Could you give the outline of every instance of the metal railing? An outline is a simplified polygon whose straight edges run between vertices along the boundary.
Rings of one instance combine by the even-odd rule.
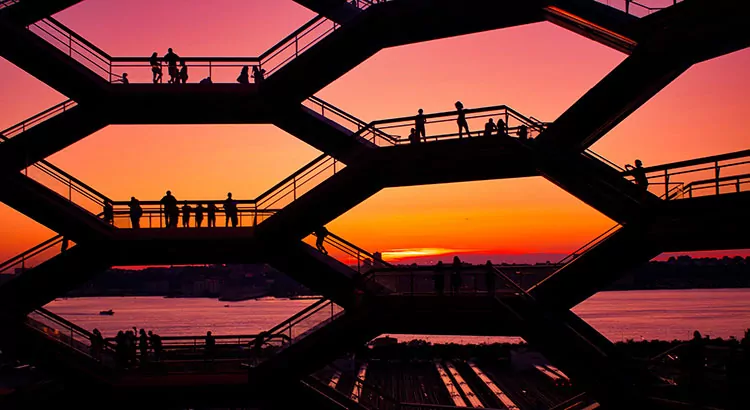
[[[642,168],[649,182],[649,190],[666,200],[670,200],[720,194],[741,192],[750,187],[750,149],[736,152]],[[631,170],[623,172],[624,176],[632,177],[634,172]]]
[[[100,352],[93,351],[91,343],[93,336],[91,332],[43,308],[39,308],[27,316],[26,323],[28,327],[41,333],[50,339],[92,359],[104,362],[109,362],[113,355],[115,349],[113,345],[105,340],[102,346]],[[115,360],[111,360],[112,365]]]
[[[443,112],[424,115],[425,125],[425,136],[417,134],[418,141],[410,139],[411,129],[415,128],[417,116],[404,117],[373,121],[357,133],[360,138],[370,141],[379,146],[400,145],[466,137],[489,136],[498,136],[503,137],[516,136],[520,138],[533,138],[537,136],[546,128],[547,124],[531,119],[504,105],[463,110],[469,129],[469,135],[458,132],[457,122],[459,115],[458,111]],[[490,119],[497,120],[493,123],[498,124],[500,119],[504,124],[503,129],[485,132],[485,125]]]
[[[35,246],[30,249],[7,260],[0,265],[0,274],[20,274],[24,272],[28,269],[54,257],[60,254],[62,243],[64,239],[62,235],[58,235]],[[74,244],[69,245],[71,248]]]
[[[284,208],[308,191],[335,174],[345,167],[344,164],[327,154],[323,154],[318,157],[267,191],[262,194],[255,200],[257,209],[262,210],[277,208],[276,209]]]
[[[684,0],[643,0],[639,1],[625,0],[595,0],[599,2],[620,10],[637,17],[644,17],[659,11],[677,4]]]
[[[231,209],[228,213],[223,200],[178,200],[177,214],[168,216],[161,201],[139,201],[142,214],[140,218],[134,216],[131,212],[129,201],[112,201],[114,211],[112,224],[119,228],[134,228],[134,221],[138,222],[139,228],[168,228],[167,223],[168,219],[175,218],[175,227],[184,228],[234,227]],[[265,220],[279,210],[276,209],[267,209],[261,210],[257,209],[255,200],[235,200],[236,212],[236,227],[253,227]],[[201,218],[196,218],[199,214]]]
[[[327,249],[332,248],[335,253],[340,253],[341,257],[340,261],[355,269],[359,274],[365,274],[375,268],[388,267],[394,266],[383,260],[381,256],[369,252],[342,238],[330,232],[323,241]],[[310,238],[317,237],[313,233]]]
[[[462,264],[459,268],[449,265],[394,267],[383,269],[374,269],[367,275],[366,283],[373,283],[387,290],[387,295],[420,296],[450,295],[459,296],[511,296],[526,292],[496,265],[466,265]]]
[[[53,106],[18,123],[0,132],[0,142],[4,142],[51,118],[59,114],[63,113],[77,105],[75,101],[69,99]]]
[[[264,72],[263,79],[268,77],[309,49],[340,27],[340,25],[319,14],[259,56],[251,57],[180,57],[186,64],[190,78],[199,80],[209,77],[214,82],[234,83],[237,75],[243,67],[256,67]],[[138,82],[149,83],[154,80],[153,68],[162,73],[162,77],[169,72],[168,66],[165,74],[162,68],[163,58],[158,58],[159,66],[152,66],[150,57],[113,57],[52,17],[49,17],[26,27],[31,31],[109,82],[122,82],[123,74],[128,73],[128,81],[132,83]],[[359,1],[358,6],[362,11],[375,3],[371,1]],[[254,82],[259,83],[261,79],[256,78]],[[162,82],[168,81],[162,78]]]

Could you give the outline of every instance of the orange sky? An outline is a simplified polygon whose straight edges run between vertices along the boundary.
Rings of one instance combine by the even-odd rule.
[[[317,94],[318,96],[367,121],[387,117],[413,115],[420,106],[427,112],[451,110],[453,102],[460,99],[468,108],[505,104],[527,115],[551,122],[623,59],[624,55],[550,24],[538,24],[430,42],[383,51]],[[458,249],[479,253],[567,253],[609,228],[614,223],[540,177],[514,180],[389,189],[373,197],[329,225],[330,230],[371,251],[422,248]],[[272,126],[110,126],[48,159],[114,199],[159,199],[168,188],[179,198],[221,198],[230,190],[238,200],[253,198],[319,154],[316,150]],[[55,17],[112,55],[145,56],[172,46],[181,56],[253,56],[261,53],[314,15],[292,1],[193,0],[177,2],[133,0],[117,7],[107,0],[87,0]],[[595,150],[621,165],[639,157],[647,165],[739,150],[748,148],[750,51],[746,50],[693,67],[594,146]],[[4,128],[66,99],[6,61],[0,59],[0,128]],[[0,205],[0,259],[5,259],[54,234],[4,205]],[[191,79],[201,78],[200,73],[191,72]]]

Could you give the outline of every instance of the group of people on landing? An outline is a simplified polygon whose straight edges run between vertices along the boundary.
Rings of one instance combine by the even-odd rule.
[[[218,209],[215,202],[207,202],[205,208],[203,203],[198,203],[195,208],[191,207],[186,200],[181,208],[178,205],[178,200],[172,195],[171,191],[167,191],[165,196],[160,200],[164,221],[164,227],[171,228],[177,228],[181,213],[182,217],[182,226],[186,228],[190,226],[191,215],[195,220],[195,227],[202,227],[205,215],[207,222],[207,227],[216,227],[216,216]],[[225,216],[225,226],[237,227],[239,222],[239,212],[236,201],[232,197],[231,191],[222,203]],[[139,200],[132,196],[130,202],[128,203],[130,220],[132,228],[140,228],[140,220],[143,214],[143,210]],[[108,200],[104,202],[103,214],[103,218],[106,223],[114,225],[114,211],[113,204]]]
[[[426,119],[423,109],[419,108],[418,114],[415,118],[414,128],[411,129],[408,138],[411,144],[423,142],[427,142],[426,127]],[[457,101],[454,105],[457,111],[458,136],[460,140],[463,137],[465,131],[467,137],[471,137],[471,133],[466,116],[466,111],[461,101]],[[507,124],[502,118],[498,118],[497,123],[491,118],[486,122],[483,135],[485,136],[500,135],[507,136],[508,130]],[[518,127],[518,137],[522,140],[528,140],[528,128],[525,124]]]
[[[165,222],[165,226],[169,228],[174,228],[178,226],[178,222],[181,212],[182,216],[182,226],[186,228],[190,226],[191,215],[193,215],[195,220],[195,227],[201,227],[204,219],[204,213],[207,217],[207,227],[216,227],[216,218],[217,208],[215,203],[209,201],[205,208],[202,203],[198,203],[196,207],[192,208],[185,200],[182,207],[178,209],[178,201],[171,193],[171,191],[167,191],[166,194],[160,201],[162,205]],[[232,193],[228,192],[226,198],[223,202],[223,209],[225,216],[225,226],[237,227],[238,223],[238,209],[236,201],[232,197]]]
[[[187,83],[189,77],[186,62],[175,53],[171,47],[163,57],[159,57],[157,52],[153,52],[149,59],[152,75],[152,80],[154,84],[163,83],[163,63],[167,64],[167,71],[170,78],[166,83],[175,84],[183,84]],[[257,65],[252,67],[252,76],[256,84],[262,83],[265,78],[266,70]],[[250,66],[244,65],[236,81],[241,84],[250,84]],[[128,73],[123,73],[118,81],[124,84],[129,84]],[[201,80],[199,84],[209,84],[213,83],[211,75]]]
[[[135,367],[138,362],[137,353],[140,349],[140,363],[143,364],[149,360],[149,347],[151,348],[154,360],[159,361],[162,355],[162,341],[160,336],[152,331],[147,332],[143,329],[137,332],[137,328],[133,326],[132,330],[119,331],[114,339],[116,361],[118,368],[124,368]],[[106,342],[99,330],[95,328],[90,336],[90,345],[92,357],[97,360],[102,360],[103,352]]]

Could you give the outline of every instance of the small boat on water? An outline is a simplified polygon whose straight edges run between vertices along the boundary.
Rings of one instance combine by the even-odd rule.
[[[99,314],[102,315],[107,315],[111,316],[114,315],[114,311],[111,309],[104,311],[100,311]]]

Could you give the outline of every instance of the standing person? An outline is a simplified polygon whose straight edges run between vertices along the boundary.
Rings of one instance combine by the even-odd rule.
[[[154,52],[150,58],[149,61],[151,67],[152,73],[152,79],[154,84],[158,83],[162,83],[163,73],[162,64],[158,57],[157,52]]]
[[[417,136],[421,136],[424,142],[426,142],[426,126],[425,128],[426,120],[421,107],[418,111],[418,115],[415,118],[415,128]]]
[[[192,211],[192,208],[188,205],[187,201],[184,201],[182,209],[182,225],[185,229],[189,227],[190,216]]]
[[[209,203],[207,207],[207,226],[210,227],[216,227],[216,213],[217,209],[215,204],[213,203]]]
[[[139,201],[135,197],[131,197],[131,199],[128,205],[130,210],[130,214],[131,224],[132,228],[136,229],[140,228],[140,219],[142,216],[143,211]]]
[[[467,123],[465,110],[463,105],[459,100],[454,104],[458,114],[457,123],[459,129],[458,134],[461,139],[463,135],[462,133],[465,128],[467,137],[471,137],[470,131]]]
[[[645,191],[648,189],[649,182],[644,169],[643,168],[641,160],[637,159],[635,161],[635,167],[629,164],[625,165],[625,169],[631,172],[634,178],[634,182]]]
[[[63,237],[62,239],[61,246],[61,253],[66,252],[69,247],[69,241],[67,237]]]
[[[453,260],[451,278],[451,284],[452,294],[457,295],[462,284],[462,279],[461,275],[462,263],[458,256],[454,256]]]
[[[249,84],[249,67],[247,66],[243,66],[241,70],[241,72],[237,79],[237,82],[241,84]]]
[[[491,261],[487,260],[485,265],[487,270],[485,279],[486,285],[486,291],[490,294],[494,294],[496,285],[495,278],[496,280],[494,267]]]
[[[117,334],[115,338],[115,342],[116,364],[119,369],[123,369],[127,367],[127,338],[124,332],[121,329]]]
[[[104,206],[103,209],[103,216],[105,223],[112,225],[114,225],[114,211],[112,203],[108,200],[105,200]]]
[[[151,345],[154,353],[154,357],[155,361],[160,361],[161,356],[162,352],[162,344],[161,337],[157,334],[150,331],[148,333]]]
[[[173,217],[178,214],[177,207],[177,202],[176,198],[172,195],[171,191],[167,190],[165,195],[160,201],[163,207],[164,216],[165,220],[165,226],[168,228],[175,226],[177,223],[176,218],[173,222]]]
[[[506,135],[507,135],[507,125],[503,119],[502,118],[498,118],[496,125],[497,130],[497,134],[501,136]]]
[[[201,203],[200,203],[196,206],[195,211],[195,221],[196,227],[201,227],[203,221],[205,209]]]
[[[148,345],[149,339],[144,329],[140,329],[139,334],[139,342],[140,360],[142,367],[148,360]]]
[[[181,65],[178,74],[178,83],[180,83],[184,84],[187,82],[188,78],[188,68],[186,65],[185,60],[180,60]]]
[[[180,80],[178,79],[179,71],[177,67],[177,63],[180,59],[178,55],[174,53],[172,48],[169,48],[167,53],[165,54],[164,59],[168,66],[168,73],[170,77],[167,83],[171,83],[176,84]]]
[[[315,231],[316,238],[316,247],[318,251],[328,256],[328,251],[325,249],[324,244],[325,238],[331,233],[323,226],[322,226]]]
[[[215,337],[213,336],[211,331],[208,331],[205,338],[205,355],[206,359],[211,361],[214,359],[215,353],[216,344]]]
[[[104,344],[104,340],[100,332],[97,328],[94,328],[90,337],[91,351],[92,356],[95,360],[99,361],[101,360],[102,352]]]
[[[256,84],[259,84],[263,82],[265,78],[265,74],[266,70],[261,68],[259,67],[261,66],[253,66],[253,73],[252,75]]]
[[[231,219],[232,227],[237,227],[238,223],[237,207],[236,203],[232,198],[232,194],[233,193],[229,192],[224,202],[223,206],[225,213],[225,226],[228,227]]]

